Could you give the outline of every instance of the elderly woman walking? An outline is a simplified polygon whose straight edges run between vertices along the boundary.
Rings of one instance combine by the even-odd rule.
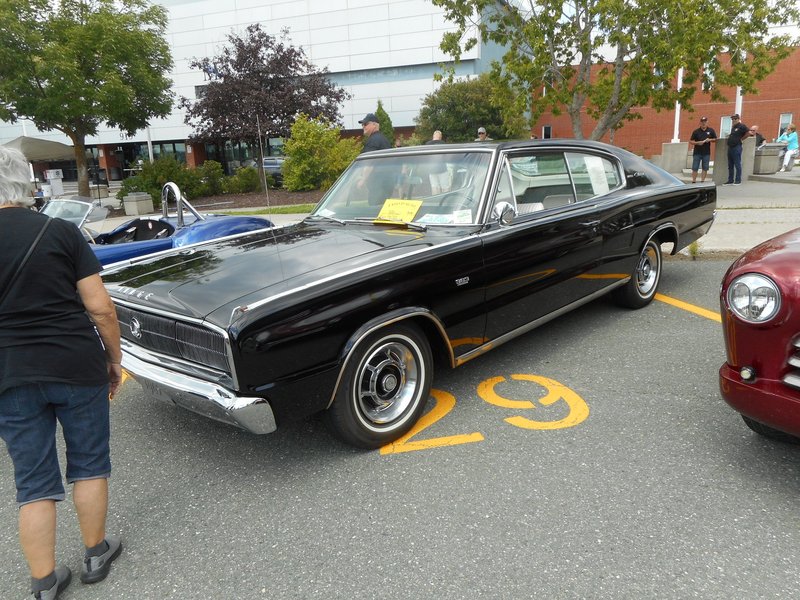
[[[121,380],[119,328],[114,307],[99,276],[101,265],[75,225],[29,210],[31,204],[28,162],[19,152],[0,146],[0,351],[0,432],[13,462],[19,512],[19,538],[30,572],[33,597],[44,600],[54,600],[72,579],[69,567],[55,565],[56,503],[66,497],[57,453],[56,424],[60,422],[66,447],[66,480],[73,485],[73,499],[85,548],[80,578],[86,584],[103,580],[122,548],[120,538],[105,533],[108,498],[107,480],[111,470],[109,447],[109,398],[116,392]]]

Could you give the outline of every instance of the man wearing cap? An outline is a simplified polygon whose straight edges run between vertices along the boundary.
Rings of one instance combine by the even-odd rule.
[[[689,142],[693,147],[692,174],[692,183],[696,183],[697,175],[699,169],[701,172],[701,182],[704,182],[709,169],[711,152],[711,143],[717,141],[717,134],[712,128],[708,127],[708,119],[704,115],[700,120],[700,127],[694,130],[690,138]]]
[[[363,119],[358,122],[362,125],[364,136],[367,138],[361,153],[392,148],[387,138],[379,131],[380,126],[376,115],[372,113],[368,113]]]
[[[728,175],[725,185],[740,185],[742,180],[742,141],[748,136],[750,131],[749,127],[741,122],[738,113],[731,116],[732,127],[727,142]]]
[[[484,127],[480,127],[477,132],[478,136],[474,141],[479,142],[487,141],[491,141],[493,139],[489,137],[488,138],[486,129]]]

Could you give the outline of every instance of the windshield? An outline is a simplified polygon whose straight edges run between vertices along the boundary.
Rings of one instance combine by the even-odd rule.
[[[67,199],[55,199],[46,203],[41,212],[51,217],[68,221],[80,227],[85,223],[95,222],[104,220],[108,213],[108,208],[95,205],[89,202]]]
[[[487,175],[491,154],[487,152],[463,151],[412,154],[400,153],[391,156],[355,161],[311,215],[342,220],[365,220],[381,222],[398,222],[428,224],[474,224],[477,218],[481,193]]]

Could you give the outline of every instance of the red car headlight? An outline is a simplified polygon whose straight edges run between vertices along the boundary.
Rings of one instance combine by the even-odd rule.
[[[770,320],[778,313],[781,303],[781,295],[778,286],[769,278],[760,274],[748,273],[735,278],[731,283],[728,289],[727,296],[728,305],[736,316],[749,323],[764,323]]]

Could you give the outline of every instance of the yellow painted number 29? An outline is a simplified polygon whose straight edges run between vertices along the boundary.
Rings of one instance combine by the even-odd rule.
[[[569,409],[567,415],[557,420],[535,420],[520,416],[515,416],[503,419],[510,424],[524,429],[541,430],[552,430],[573,427],[584,421],[589,415],[589,408],[585,401],[575,392],[568,387],[555,380],[543,376],[523,374],[512,374],[511,379],[518,381],[526,381],[535,383],[547,389],[547,394],[537,402],[547,407],[563,400]],[[528,400],[513,400],[502,397],[494,389],[499,385],[507,380],[503,377],[495,377],[484,381],[478,387],[478,395],[488,403],[504,408],[523,410],[536,409],[536,404]]]

